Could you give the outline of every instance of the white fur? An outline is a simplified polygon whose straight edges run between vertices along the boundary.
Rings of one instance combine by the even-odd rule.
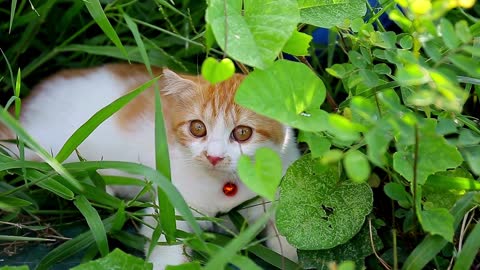
[[[205,142],[193,139],[191,144],[185,147],[177,143],[169,144],[172,176],[172,181],[191,207],[208,216],[214,216],[219,213],[226,212],[245,201],[254,197],[254,193],[241,183],[236,173],[237,162],[241,154],[253,155],[259,147],[270,147],[280,154],[282,158],[284,171],[299,156],[290,127],[285,127],[286,136],[282,145],[277,145],[272,142],[239,144],[231,140],[230,135],[234,127],[225,123],[220,115],[213,126],[207,126],[208,134]],[[26,130],[43,146],[55,155],[69,136],[96,112],[126,92],[126,78],[120,78],[112,74],[107,68],[101,67],[84,76],[67,79],[57,77],[45,83],[36,95],[30,100],[22,114],[22,123]],[[140,118],[129,131],[119,128],[114,115],[94,131],[78,149],[81,155],[88,160],[113,160],[138,162],[154,168],[154,122],[148,117]],[[164,269],[167,264],[178,264],[187,260],[182,245],[170,246],[162,246],[158,245],[150,258],[156,269]],[[272,237],[266,242],[270,247],[296,261],[296,251],[283,238],[277,239],[273,220],[266,228],[266,234]],[[176,81],[174,72],[166,71],[166,85],[164,90],[169,94],[174,94],[182,87],[193,86],[183,79]],[[239,192],[233,197],[226,197],[222,191],[223,184],[230,181],[237,183]],[[263,213],[265,207],[261,206],[242,211],[251,222]],[[212,166],[206,158],[205,154],[226,158],[216,166]],[[133,196],[133,189],[115,189],[124,196]],[[149,238],[153,230],[145,226],[140,231]],[[180,220],[176,226],[183,230],[189,230],[187,225]],[[238,124],[249,125],[249,119],[240,119]],[[150,225],[157,226],[153,218],[145,218]],[[67,161],[77,161],[76,155],[72,155]],[[207,229],[209,224],[204,224]]]

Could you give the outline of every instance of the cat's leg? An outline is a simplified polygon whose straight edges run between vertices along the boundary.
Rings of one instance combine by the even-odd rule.
[[[153,270],[163,270],[168,265],[178,265],[189,261],[189,257],[190,249],[185,247],[183,244],[178,244],[174,245],[156,245],[149,257],[149,261],[154,264]],[[157,222],[153,216],[155,214],[153,208],[148,208],[146,211],[146,215],[144,219],[145,223],[149,224],[150,226],[143,225],[140,230],[140,233],[150,240],[154,229],[157,225]],[[177,220],[176,225],[177,229],[188,232],[192,232],[191,228],[185,221]],[[212,225],[211,222],[203,221],[198,221],[199,225],[205,230],[209,230]],[[145,248],[145,252],[147,255],[150,244],[150,241],[147,241]],[[205,215],[192,211],[195,217],[204,217]],[[164,235],[161,235],[159,242],[165,242],[166,240]]]
[[[188,257],[185,253],[184,244],[178,244],[176,245],[156,245],[153,250],[149,257],[149,261],[153,264],[153,270],[163,270],[168,265],[178,265],[189,261]],[[140,233],[150,240],[153,233],[153,228],[157,227],[157,222],[153,216],[154,212],[153,208],[148,208],[146,211],[147,216],[145,216],[144,221],[150,226],[144,225],[140,228]],[[177,221],[176,225],[177,229],[185,231],[190,231],[189,227],[185,222],[181,221]],[[150,241],[147,241],[145,248],[145,254],[147,254],[150,245]],[[161,242],[165,242],[166,240],[164,235],[162,234],[159,240]]]
[[[278,230],[275,224],[275,215],[273,215],[268,222],[263,232],[263,236],[267,239],[265,244],[271,249],[285,257],[295,262],[299,261],[298,260],[297,251],[295,247],[288,243],[285,237],[279,234]],[[263,199],[260,199],[252,202],[251,206],[248,206],[244,209],[239,211],[246,219],[249,224],[254,223],[260,216],[264,215],[270,206],[271,206],[271,202]]]
[[[266,245],[271,249],[285,257],[295,262],[298,262],[297,249],[288,242],[284,236],[280,235],[276,227],[274,218],[269,220],[269,221],[264,231],[266,238],[267,236]]]

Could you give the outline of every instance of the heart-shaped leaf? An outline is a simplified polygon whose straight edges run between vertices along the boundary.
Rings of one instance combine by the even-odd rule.
[[[326,166],[314,159],[310,155],[306,155],[294,163],[286,172],[281,185],[279,207],[276,217],[277,226],[281,234],[285,236],[290,244],[300,249],[309,250],[328,249],[347,242],[359,232],[365,220],[365,216],[371,211],[373,204],[373,196],[371,188],[366,183],[356,184],[349,181],[339,181],[339,166]]]
[[[276,152],[268,148],[259,148],[255,154],[255,164],[253,164],[248,156],[242,155],[239,160],[238,165],[238,171],[240,178],[245,185],[253,191],[267,199],[274,200],[275,198],[276,191],[282,177],[282,163],[280,158]]]
[[[328,123],[328,113],[319,109],[326,96],[326,91],[323,82],[307,67],[303,64],[284,60],[277,61],[267,69],[263,70],[256,69],[247,76],[242,83],[236,93],[235,100],[237,103],[258,113],[269,117],[285,124],[307,131],[322,131],[326,130]]]
[[[265,68],[273,62],[279,54],[283,47],[294,31],[299,21],[299,14],[297,2],[292,0],[265,0],[261,1],[245,0],[210,0],[206,15],[206,20],[212,29],[218,45],[232,58],[248,65],[260,68]]]
[[[201,70],[202,76],[212,84],[218,83],[228,79],[234,75],[235,71],[235,67],[233,61],[228,58],[222,59],[219,63],[215,58],[209,57],[203,62]]]

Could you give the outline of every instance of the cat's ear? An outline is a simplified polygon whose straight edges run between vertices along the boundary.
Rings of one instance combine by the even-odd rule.
[[[162,86],[162,92],[166,95],[182,95],[180,96],[191,94],[195,91],[196,85],[193,81],[183,78],[174,72],[166,68],[163,69]]]

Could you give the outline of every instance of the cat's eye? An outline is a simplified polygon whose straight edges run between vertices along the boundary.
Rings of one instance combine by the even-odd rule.
[[[251,127],[246,126],[236,126],[232,132],[232,134],[233,138],[238,142],[244,142],[248,140],[252,135],[253,132]]]
[[[194,120],[190,122],[190,126],[189,128],[190,132],[193,136],[198,137],[198,138],[203,137],[207,134],[207,130],[205,125],[202,121],[198,120]]]

